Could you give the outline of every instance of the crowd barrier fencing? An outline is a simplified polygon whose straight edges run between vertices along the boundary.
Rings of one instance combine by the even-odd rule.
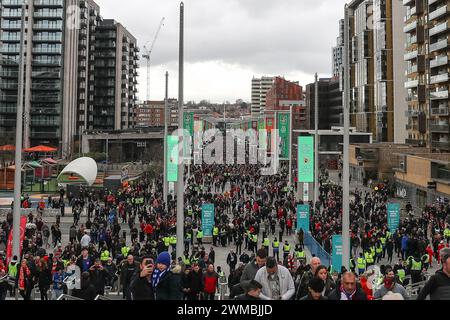
[[[310,251],[311,255],[317,257],[321,260],[321,264],[327,266],[328,268],[331,264],[332,259],[330,254],[326,252],[322,246],[317,242],[311,234],[312,233],[308,232],[304,234],[304,244],[306,248]]]

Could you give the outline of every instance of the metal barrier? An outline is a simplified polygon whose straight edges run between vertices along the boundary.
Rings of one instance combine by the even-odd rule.
[[[304,233],[304,244],[308,249],[312,255],[314,255],[320,259],[321,260],[321,264],[327,266],[327,267],[331,265],[331,255],[326,252],[323,248],[314,238],[309,231],[308,233]]]
[[[113,300],[111,299],[101,295],[97,295],[94,300]]]

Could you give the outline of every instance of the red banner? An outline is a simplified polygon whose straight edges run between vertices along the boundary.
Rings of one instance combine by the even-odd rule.
[[[25,235],[25,231],[27,222],[27,218],[26,216],[22,216],[20,222],[20,252],[19,261],[22,252],[23,246],[23,242]],[[12,228],[9,234],[7,245],[7,249],[6,264],[8,265],[11,260],[13,255],[12,250],[13,252],[13,230]]]

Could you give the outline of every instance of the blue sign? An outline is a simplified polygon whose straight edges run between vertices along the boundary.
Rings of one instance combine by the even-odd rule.
[[[342,235],[334,235],[332,238],[332,270],[334,271],[341,272],[342,264],[342,256],[343,250],[342,239]]]
[[[303,229],[304,233],[306,233],[310,231],[310,206],[308,205],[298,205],[297,208],[297,231],[300,231],[300,229]]]
[[[203,236],[206,237],[212,237],[212,231],[214,224],[215,211],[215,207],[214,204],[203,204],[202,207],[202,226]]]
[[[400,222],[400,204],[398,203],[389,203],[387,206],[387,214],[388,226],[389,230],[393,233],[395,233],[399,226]]]

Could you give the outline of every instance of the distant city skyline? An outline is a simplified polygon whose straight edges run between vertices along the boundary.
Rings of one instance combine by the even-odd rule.
[[[331,77],[331,48],[335,45],[338,34],[339,19],[343,19],[343,7],[347,0],[286,0],[281,2],[266,0],[227,1],[211,0],[185,0],[185,101],[207,99],[214,103],[221,103],[227,100],[233,103],[236,99],[251,100],[251,77],[272,76],[284,76],[287,80],[298,81],[303,86],[314,81],[314,73],[318,72],[320,77]],[[113,16],[137,37],[139,48],[151,43],[162,16],[166,18],[152,55],[151,82],[151,100],[159,100],[164,98],[164,74],[166,70],[170,73],[169,96],[176,98],[178,90],[178,53],[179,1],[135,0],[129,1],[125,7],[122,0],[95,0],[102,8],[101,13],[103,17]],[[141,58],[139,74],[139,100],[146,100],[146,75],[145,60]]]

